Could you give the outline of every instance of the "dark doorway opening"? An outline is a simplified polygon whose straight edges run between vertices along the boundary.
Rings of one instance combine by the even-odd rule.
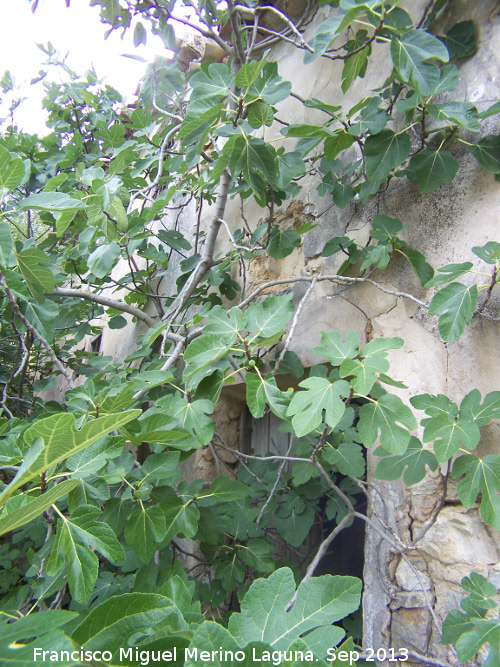
[[[315,572],[316,576],[324,574],[363,577],[365,532],[365,523],[359,519],[355,519],[352,525],[340,532],[321,561]],[[273,414],[269,412],[259,419],[254,418],[247,409],[242,438],[242,452],[264,457],[269,454],[285,455],[289,445],[289,434],[283,433],[278,429],[283,422]],[[300,566],[304,571],[316,553],[319,546],[337,525],[335,521],[327,518],[323,507],[318,523],[312,528],[308,537],[299,550],[299,557],[296,549],[287,549],[286,544],[283,545],[283,555]],[[366,513],[367,501],[365,495],[361,492],[355,496],[355,509],[362,513]]]

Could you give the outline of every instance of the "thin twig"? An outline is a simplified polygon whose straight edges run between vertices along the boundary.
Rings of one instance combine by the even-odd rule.
[[[247,64],[250,61],[255,45],[258,33],[259,21],[259,16],[257,11],[254,16],[254,22],[252,28],[252,35],[250,44],[247,50],[246,59]]]
[[[318,280],[314,277],[311,283],[298,305],[286,340],[283,348],[275,366],[272,373],[276,374],[277,373],[287,351],[291,343],[298,321],[301,312],[309,296],[313,290]]]
[[[236,250],[242,250],[240,251],[250,252],[259,249],[261,249],[260,246],[253,247],[249,247],[237,244],[236,240],[235,240],[230,228],[228,224],[224,219],[220,218],[219,221],[225,228],[232,244]]]
[[[423,15],[418,23],[415,27],[418,29],[422,27],[426,19],[429,12],[432,8],[434,4],[434,0],[430,0],[424,9]]]
[[[256,525],[259,526],[265,511],[269,505],[276,492],[281,479],[281,476],[285,467],[287,463],[287,459],[284,459],[281,464],[277,472],[277,476],[274,484],[268,497],[262,507],[256,521]],[[289,433],[289,445],[285,456],[287,457],[290,453],[293,443],[293,439]]]
[[[489,301],[491,297],[494,288],[497,283],[498,272],[498,268],[496,266],[493,271],[491,280],[486,293],[486,296],[481,306],[476,310],[476,314],[481,314]]]
[[[167,371],[172,366],[176,363],[181,353],[185,343],[185,339],[181,339],[176,345],[172,353],[161,367],[159,370],[162,371]],[[136,392],[133,396],[133,400],[137,400],[143,397],[149,390],[148,388]]]
[[[258,477],[255,473],[248,468],[244,462],[239,459],[236,455],[238,452],[229,446],[217,432],[214,432],[214,435],[219,441],[218,445],[227,452],[235,456],[239,461],[239,465],[245,469],[251,477],[252,476],[260,485],[264,481]]]
[[[300,583],[300,585],[312,577],[321,560],[326,553],[330,545],[341,531],[347,526],[348,522],[352,520],[352,517],[348,512],[341,521],[322,543],[320,545],[313,559],[307,569],[306,573]],[[296,602],[297,596],[297,592],[296,592],[286,607],[286,611],[290,611]]]
[[[180,116],[169,111],[159,106],[157,102],[157,90],[156,71],[153,71],[153,77],[152,75],[153,83],[153,94],[152,103],[155,109],[161,113],[176,120],[180,123],[182,123],[184,119]]]
[[[21,312],[13,295],[8,287],[2,272],[0,272],[0,283],[6,294],[13,311],[18,318],[22,321],[26,328],[32,332],[33,337],[39,341],[45,349],[54,364],[65,378],[70,388],[74,390],[75,386],[70,374],[58,358],[48,342],[30,323]]]
[[[60,609],[62,604],[62,600],[63,600],[66,588],[65,584],[58,592],[53,602],[50,604],[49,609]]]
[[[231,48],[222,39],[217,33],[209,28],[206,30],[199,25],[192,23],[186,19],[173,15],[162,5],[155,1],[154,2],[155,8],[163,14],[166,20],[173,20],[196,31],[205,37],[216,41],[229,55]]]
[[[245,381],[245,373],[240,367],[237,362],[234,358],[232,354],[227,354],[227,357],[232,367],[235,369],[242,380]]]
[[[208,446],[212,454],[216,466],[217,474],[219,477],[221,475],[221,471],[219,458],[216,452],[215,451],[213,446],[211,442],[210,443],[209,441]]]

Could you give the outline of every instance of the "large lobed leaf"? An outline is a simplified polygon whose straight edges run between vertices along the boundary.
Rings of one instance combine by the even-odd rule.
[[[246,394],[248,407],[253,416],[257,418],[261,417],[267,404],[272,412],[281,418],[285,418],[288,405],[290,401],[290,396],[278,389],[275,378],[270,374],[264,378],[259,374],[247,372],[245,376]]]
[[[395,37],[391,44],[391,54],[394,66],[403,80],[413,85],[421,94],[426,95],[432,94],[439,80],[440,72],[436,65],[427,63],[430,59],[434,59],[446,62],[450,59],[446,46],[436,37],[421,29],[409,29],[401,38]]]
[[[453,465],[452,474],[453,478],[465,477],[457,485],[457,492],[464,506],[469,509],[475,502],[479,493],[481,492],[480,514],[486,523],[500,530],[500,455],[491,455],[480,458],[471,454],[458,457]]]
[[[443,339],[447,342],[452,342],[458,339],[464,331],[465,326],[470,324],[476,308],[478,299],[478,290],[476,285],[469,287],[457,282],[454,282],[437,292],[434,296],[429,306],[429,315],[440,315],[438,322],[439,331]]]
[[[75,415],[71,413],[59,413],[38,421],[29,427],[24,433],[24,439],[28,445],[34,445],[31,450],[32,456],[28,455],[12,481],[3,491],[0,495],[0,504],[4,503],[12,494],[18,488],[51,466],[65,459],[94,442],[99,438],[127,423],[142,413],[140,410],[131,410],[120,413],[107,415],[88,422],[79,430],[74,429]]]
[[[59,499],[67,494],[74,489],[80,484],[78,479],[64,481],[37,498],[33,499],[27,498],[27,502],[20,507],[10,512],[4,513],[0,518],[0,535],[17,529],[35,519]]]
[[[282,568],[271,574],[267,580],[258,580],[253,583],[241,604],[241,613],[233,613],[229,621],[228,630],[242,646],[253,641],[260,641],[270,644],[274,650],[285,650],[298,638],[309,631],[322,626],[329,626],[356,610],[360,604],[361,582],[358,578],[327,575],[310,579],[298,586],[295,604],[287,613],[286,608],[296,591],[293,573],[289,568]]]
[[[410,441],[410,434],[408,430],[417,428],[417,422],[411,410],[402,401],[399,397],[389,394],[385,394],[378,399],[362,406],[359,411],[358,431],[363,440],[363,444],[368,448],[374,444],[380,432],[380,442],[384,450],[392,454],[399,455],[404,454]]]
[[[245,314],[247,318],[247,330],[260,336],[266,338],[274,335],[281,331],[286,325],[294,311],[293,299],[292,295],[267,297],[263,301],[252,304],[247,310]]]
[[[383,480],[394,480],[400,478],[403,474],[403,481],[407,486],[411,486],[420,482],[425,477],[427,465],[432,472],[436,470],[438,466],[438,462],[434,453],[423,448],[421,443],[416,437],[411,436],[407,450],[404,454],[397,456],[388,456],[382,447],[375,450],[375,454],[382,457],[378,464],[376,471],[376,478]]]
[[[292,425],[297,436],[301,437],[316,430],[323,421],[323,411],[325,411],[324,421],[332,428],[339,422],[345,411],[345,405],[342,398],[347,398],[351,390],[348,382],[341,380],[332,383],[328,379],[319,377],[311,377],[298,384],[306,390],[298,391],[294,394],[287,411],[287,415],[292,417]]]
[[[59,571],[67,558],[69,562],[68,581],[71,594],[74,599],[81,604],[87,604],[94,587],[98,574],[98,558],[94,551],[98,551],[111,562],[117,563],[125,559],[125,553],[114,532],[106,523],[96,520],[101,513],[99,508],[84,504],[73,511],[70,518],[61,518],[58,523],[56,539],[52,553],[47,563],[47,573],[52,576]]]

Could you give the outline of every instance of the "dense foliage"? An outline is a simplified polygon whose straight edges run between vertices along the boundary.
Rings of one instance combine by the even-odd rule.
[[[408,406],[389,389],[405,385],[389,376],[388,352],[404,345],[401,338],[376,339],[362,346],[356,333],[324,332],[315,352],[324,362],[305,371],[290,346],[304,302],[321,280],[343,285],[367,282],[384,290],[368,272],[386,268],[396,254],[406,259],[432,296],[430,303],[396,291],[437,317],[441,337],[454,342],[486,304],[499,279],[500,242],[472,248],[488,275],[485,284],[459,280],[473,269],[472,261],[433,269],[418,249],[409,247],[401,237],[405,222],[383,214],[374,215],[369,245],[361,247],[349,236],[328,239],[322,256],[345,253],[345,261],[335,275],[301,276],[284,281],[282,294],[261,296],[268,283],[245,295],[235,275],[256,255],[281,259],[294,252],[314,223],[295,229],[279,228],[275,214],[282,203],[299,195],[303,181],[314,173],[319,190],[342,209],[355,198],[363,204],[394,178],[414,179],[424,195],[452,181],[460,166],[450,149],[461,141],[487,172],[500,174],[500,137],[480,135],[482,121],[500,111],[499,102],[479,114],[473,103],[439,98],[460,84],[456,61],[475,54],[473,22],[458,23],[445,35],[433,35],[432,23],[445,1],[430,2],[417,24],[396,2],[343,0],[317,3],[337,7],[306,43],[301,30],[311,20],[309,2],[298,16],[286,16],[277,6],[204,0],[193,4],[198,32],[219,48],[220,62],[204,60],[181,70],[178,60],[161,60],[149,67],[137,103],[125,109],[118,91],[101,85],[92,71],[78,77],[47,47],[50,65],[65,72],[65,83],[46,83],[47,135],[32,136],[5,122],[0,142],[0,302],[1,306],[0,371],[0,518],[2,578],[0,641],[7,665],[33,665],[34,649],[111,651],[107,664],[119,664],[119,648],[178,652],[177,663],[184,663],[184,647],[244,650],[246,662],[267,652],[297,650],[324,661],[347,634],[337,623],[358,609],[362,583],[354,577],[312,577],[319,561],[337,535],[354,520],[372,522],[357,506],[356,495],[366,493],[364,449],[379,443],[377,478],[416,484],[442,463],[459,482],[457,490],[464,507],[472,507],[481,491],[481,517],[500,529],[500,455],[478,456],[479,429],[500,414],[500,391],[483,396],[473,388],[458,405],[443,395],[417,395]],[[322,99],[302,99],[282,77],[268,47],[284,38],[303,51],[305,66],[317,58],[343,61],[342,92],[369,69],[373,44],[385,44],[394,67],[384,86],[349,109]],[[227,446],[214,429],[213,413],[224,387],[236,379],[245,384],[248,408],[255,419],[270,411],[282,421],[281,431],[289,434],[289,451],[263,459],[235,451],[242,465],[223,468]],[[185,14],[173,15],[175,0],[94,0],[110,30],[133,28],[137,45],[146,39],[148,28],[177,49],[173,25],[190,23]],[[98,336],[103,326],[120,331],[133,320],[142,326],[135,350],[121,364],[100,353]],[[210,447],[220,473],[214,480],[181,481],[183,463],[203,447]],[[291,96],[307,109],[324,113],[322,124],[288,124],[280,119],[280,105]],[[458,657],[468,659],[481,645],[474,637],[487,622],[467,607]],[[165,223],[167,212],[183,210],[194,201],[205,222],[190,235]],[[311,530],[320,523],[329,526],[315,555],[299,551]],[[386,540],[406,559],[406,548],[385,526],[376,524]],[[228,197],[241,200],[241,218],[225,221]],[[309,285],[297,307],[289,290],[299,280]],[[281,539],[299,558],[285,562],[275,549]],[[261,206],[264,223],[246,217],[247,205]],[[361,635],[349,618],[347,651]],[[94,659],[68,656],[63,665],[92,664]],[[47,392],[65,386],[63,401],[48,400]],[[222,234],[231,241],[225,254],[215,243]],[[125,664],[140,664],[142,659],[132,651]],[[0,84],[7,93],[13,84],[7,73]],[[454,629],[443,638],[453,644],[460,634]],[[280,125],[280,142],[266,136]],[[413,433],[423,425],[423,444]]]

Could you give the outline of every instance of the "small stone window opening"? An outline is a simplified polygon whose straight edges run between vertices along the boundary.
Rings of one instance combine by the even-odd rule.
[[[99,353],[101,348],[102,338],[102,334],[99,334],[92,339],[90,343],[90,351],[92,352]]]

